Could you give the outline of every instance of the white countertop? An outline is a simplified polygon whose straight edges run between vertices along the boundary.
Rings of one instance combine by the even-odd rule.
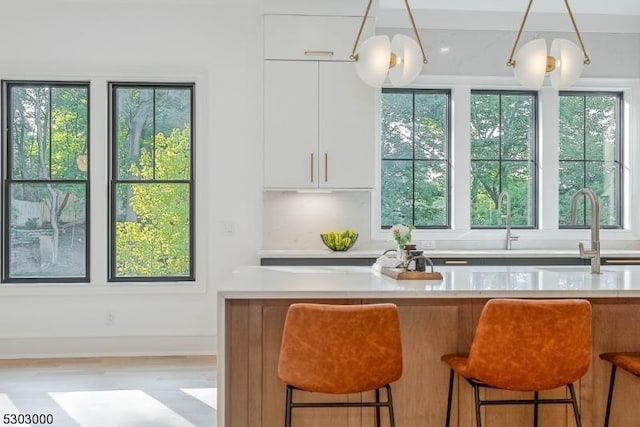
[[[425,256],[436,258],[485,258],[489,257],[502,258],[579,258],[579,253],[577,245],[575,249],[529,249],[495,250],[470,249],[458,250],[424,250]],[[258,256],[265,258],[378,258],[385,250],[373,249],[365,250],[353,249],[346,251],[332,251],[328,249],[312,249],[300,250],[289,249],[285,250],[260,250]],[[625,249],[601,250],[601,257],[640,258],[640,250]]]
[[[591,274],[588,266],[480,266],[435,267],[443,276],[443,280],[437,281],[407,280],[395,280],[368,267],[322,266],[315,267],[299,266],[243,266],[236,269],[219,289],[218,294],[221,300],[231,299],[310,298],[475,298],[520,297],[548,298],[552,297],[617,298],[640,297],[640,266],[602,266],[602,274]]]

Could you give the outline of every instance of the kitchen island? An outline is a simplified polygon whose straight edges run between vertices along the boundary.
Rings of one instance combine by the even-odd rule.
[[[398,281],[365,267],[266,267],[250,266],[238,268],[218,291],[218,380],[219,384],[218,425],[230,427],[274,427],[284,425],[284,386],[275,375],[283,323],[287,308],[291,303],[302,301],[349,304],[392,302],[398,305],[401,318],[404,372],[402,378],[393,384],[397,426],[419,426],[444,425],[449,370],[440,359],[441,354],[468,351],[479,314],[486,300],[492,298],[588,298],[593,304],[593,358],[590,370],[576,385],[584,427],[600,426],[603,422],[610,365],[597,359],[600,352],[640,350],[640,266],[606,266],[598,276],[590,274],[588,266],[553,266],[531,267],[496,266],[488,267],[437,267],[443,275],[442,281]],[[334,409],[320,408],[294,411],[294,424],[306,427],[372,425],[373,411],[365,409]],[[640,380],[622,373],[617,378],[611,425],[619,427],[637,427],[640,416]],[[531,406],[500,406],[483,409],[485,423],[494,427],[531,426],[533,410]],[[455,391],[452,426],[474,426],[473,400],[470,386],[458,380]],[[570,408],[562,405],[542,405],[540,409],[540,426],[574,426]],[[488,390],[491,397],[531,397],[525,394]],[[542,392],[543,396],[564,396],[565,389]],[[360,395],[349,395],[345,399],[359,399]]]

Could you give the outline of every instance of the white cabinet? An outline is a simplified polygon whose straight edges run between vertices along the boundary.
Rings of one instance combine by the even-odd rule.
[[[265,44],[264,59],[298,60],[349,61],[349,59],[362,18],[358,17],[334,16],[267,15],[266,15],[264,19]],[[372,21],[368,18],[362,40],[373,33]]]
[[[265,89],[264,106],[264,188],[269,189],[370,189],[374,187],[375,149],[375,90],[360,81],[351,62],[266,60],[264,64]]]

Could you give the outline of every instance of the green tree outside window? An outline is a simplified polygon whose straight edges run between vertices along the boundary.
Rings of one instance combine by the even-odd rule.
[[[450,196],[449,185],[450,95],[450,91],[410,89],[382,89],[381,154],[381,224],[384,229],[399,223],[412,225],[418,228],[448,228],[450,223],[448,208]]]
[[[583,187],[591,188],[599,198],[601,226],[607,228],[620,228],[622,223],[621,194],[621,165],[622,93],[560,92],[559,110],[560,114],[559,127],[560,142],[559,147],[559,227],[576,227],[569,223],[569,214],[572,196]],[[578,205],[577,227],[591,226],[590,205],[584,201]]]
[[[485,227],[494,227],[498,225],[497,210],[499,193],[506,191],[511,195],[511,222],[514,227],[527,228],[536,227],[536,151],[537,96],[535,92],[491,91],[472,91],[470,111],[471,115],[471,226],[476,228]]]
[[[112,89],[114,110],[113,155],[111,280],[193,280],[193,162],[192,111],[193,85],[141,85],[113,84]]]

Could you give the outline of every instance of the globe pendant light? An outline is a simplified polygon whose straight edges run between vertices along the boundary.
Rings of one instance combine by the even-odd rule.
[[[542,87],[545,75],[549,74],[552,87],[557,90],[561,90],[570,86],[581,76],[584,64],[591,64],[588,56],[567,0],[564,0],[569,16],[581,47],[566,39],[554,39],[548,54],[546,41],[542,39],[537,39],[527,43],[516,53],[517,46],[529,13],[533,0],[529,0],[528,5],[509,59],[507,65],[513,68],[516,79],[524,86],[529,89],[538,90]]]
[[[415,39],[402,34],[396,34],[391,41],[387,35],[377,35],[369,38],[357,47],[373,0],[369,0],[350,58],[355,61],[356,72],[362,81],[373,87],[381,87],[388,75],[393,86],[402,86],[411,83],[420,73],[422,67],[427,61],[411,10],[407,0],[404,1],[414,31]]]

